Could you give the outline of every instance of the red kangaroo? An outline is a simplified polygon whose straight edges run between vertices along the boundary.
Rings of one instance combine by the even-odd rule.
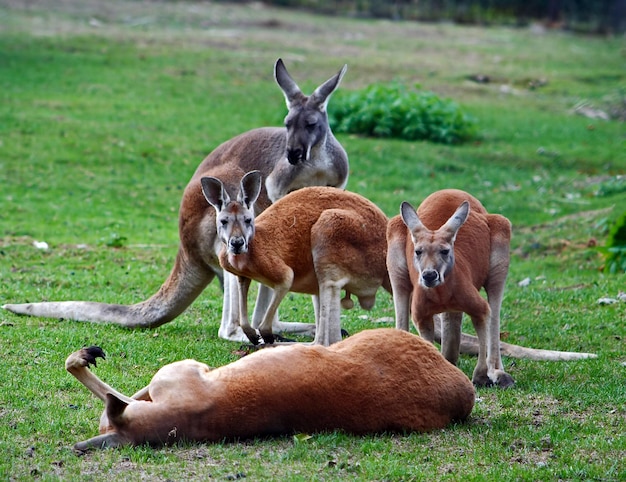
[[[472,377],[477,386],[498,385],[505,388],[514,385],[512,377],[504,371],[500,354],[538,360],[571,360],[596,357],[592,354],[540,350],[500,343],[500,312],[505,283],[509,268],[511,228],[509,220],[499,214],[489,214],[478,200],[463,191],[448,189],[433,193],[424,200],[417,211],[407,202],[401,204],[401,214],[390,220],[387,231],[388,249],[387,264],[393,289],[397,328],[408,330],[409,312],[422,337],[429,341],[441,341],[443,357],[456,364],[460,352],[478,354],[478,361]],[[471,318],[478,338],[461,333],[462,313],[467,313]],[[481,287],[487,292],[487,301],[480,294]]]
[[[215,442],[267,435],[340,430],[356,434],[389,431],[426,431],[442,428],[455,421],[464,421],[473,409],[475,394],[471,382],[459,369],[445,360],[433,346],[416,336],[396,329],[388,328],[363,331],[329,347],[299,344],[262,349],[235,362],[213,370],[206,365],[193,360],[185,360],[166,365],[158,371],[147,386],[132,397],[123,395],[101,381],[88,367],[104,352],[98,347],[84,348],[70,355],[66,361],[66,369],[106,404],[100,422],[100,435],[76,444],[77,450],[143,444],[170,444],[179,440]]]

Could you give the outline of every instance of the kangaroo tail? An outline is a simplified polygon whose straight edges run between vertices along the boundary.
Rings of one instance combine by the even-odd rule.
[[[216,274],[208,269],[182,261],[183,257],[179,251],[174,268],[157,293],[145,301],[131,305],[108,304],[96,302],[82,301],[45,302],[16,304],[6,304],[1,307],[19,315],[64,319],[98,323],[108,323],[120,325],[129,328],[154,328],[172,320],[182,313],[199,295],[213,278]]]
[[[539,349],[529,348],[517,345],[500,342],[500,348],[501,354],[508,357],[519,358],[541,361],[569,361],[585,359],[597,358],[597,355],[592,353],[572,352]],[[462,334],[461,341],[461,353],[477,356],[478,352],[478,339],[473,335]]]

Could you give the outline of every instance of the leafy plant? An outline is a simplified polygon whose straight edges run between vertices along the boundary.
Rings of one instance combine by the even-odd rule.
[[[611,228],[608,235],[606,245],[600,249],[605,256],[605,264],[604,271],[613,274],[626,272],[626,210],[616,221]]]
[[[373,84],[359,91],[345,94],[340,91],[333,101],[328,117],[335,132],[353,133],[371,137],[394,138],[409,140],[425,140],[447,144],[455,144],[474,138],[477,132],[475,120],[464,112],[455,102],[441,98],[432,92],[421,91],[416,87],[410,89],[399,83],[395,82],[387,84]]]

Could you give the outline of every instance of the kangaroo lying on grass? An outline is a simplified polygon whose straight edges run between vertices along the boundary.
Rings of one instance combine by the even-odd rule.
[[[149,385],[130,398],[121,394],[101,381],[88,367],[105,354],[97,347],[84,348],[70,355],[66,361],[66,369],[106,404],[100,422],[100,435],[76,444],[77,450],[144,444],[163,445],[183,440],[215,442],[279,434],[341,430],[355,434],[389,431],[426,431],[443,428],[452,422],[465,420],[473,409],[475,394],[471,382],[459,369],[445,360],[433,346],[416,336],[396,329],[385,328],[363,331],[329,347],[313,345],[292,345],[263,349],[225,366],[212,370],[206,365],[193,360],[185,360],[166,365],[155,374]]]
[[[409,311],[422,337],[429,341],[440,341],[444,357],[456,365],[460,351],[478,353],[478,362],[473,374],[473,382],[479,386],[498,385],[505,388],[514,385],[512,377],[504,371],[501,356],[500,329],[500,310],[510,258],[509,250],[512,226],[507,218],[497,214],[489,214],[478,200],[463,191],[448,189],[433,193],[424,200],[417,211],[407,202],[401,204],[401,214],[390,220],[387,231],[388,248],[387,263],[394,296],[397,329],[408,330]],[[536,350],[507,344],[507,355],[548,360],[571,360],[596,356],[590,354]],[[477,334],[478,344],[475,339],[461,333],[461,324],[463,312],[470,316]],[[434,318],[440,312],[440,334]],[[486,289],[487,301],[478,293],[481,288]]]
[[[328,124],[326,108],[330,96],[338,86],[346,70],[346,66],[307,97],[289,75],[282,61],[278,59],[275,65],[275,79],[284,94],[289,111],[285,119],[285,128],[260,128],[242,134],[220,145],[200,164],[184,191],[179,214],[180,245],[173,270],[156,294],[147,300],[130,306],[78,301],[8,304],[2,307],[17,314],[119,324],[131,328],[154,328],[172,320],[187,308],[216,276],[223,280],[224,302],[219,337],[239,341],[246,339],[239,326],[236,279],[222,270],[218,260],[221,243],[216,235],[215,211],[208,206],[203,197],[200,182],[201,177],[214,176],[221,179],[227,191],[236,192],[243,173],[258,169],[266,180],[255,205],[257,214],[267,208],[270,203],[299,188],[314,185],[345,187],[348,175],[348,158],[343,148],[333,135]],[[290,331],[311,334],[315,325],[307,323],[279,323],[276,318],[274,328],[278,331]],[[258,324],[271,295],[269,288],[261,286],[253,321],[254,325]]]
[[[351,307],[350,293],[356,295],[361,306],[367,310],[373,307],[377,290],[381,286],[392,292],[385,263],[387,217],[374,203],[359,195],[331,187],[308,187],[293,192],[275,202],[255,220],[254,206],[262,184],[260,171],[253,171],[242,177],[240,194],[232,201],[219,179],[211,177],[201,178],[205,198],[216,210],[218,236],[225,246],[220,255],[220,262],[224,269],[237,275],[239,282],[240,322],[243,329],[252,343],[260,343],[259,334],[248,324],[247,293],[252,279],[273,288],[274,294],[259,327],[260,336],[265,343],[273,343],[272,321],[281,301],[289,291],[312,294],[314,298],[316,326],[314,343],[329,345],[341,340],[340,306]],[[349,294],[341,301],[341,290]]]

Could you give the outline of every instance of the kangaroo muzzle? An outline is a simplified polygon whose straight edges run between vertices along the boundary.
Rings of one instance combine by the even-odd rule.
[[[245,238],[241,236],[233,237],[229,239],[228,243],[229,251],[233,254],[241,254],[247,252],[247,244]]]
[[[420,278],[420,282],[424,287],[428,288],[432,288],[437,286],[443,282],[443,278],[442,278],[437,270],[432,269],[422,270]]]
[[[287,159],[290,164],[295,165],[305,160],[305,153],[304,149],[300,148],[295,148],[297,149],[288,149],[287,152]]]

